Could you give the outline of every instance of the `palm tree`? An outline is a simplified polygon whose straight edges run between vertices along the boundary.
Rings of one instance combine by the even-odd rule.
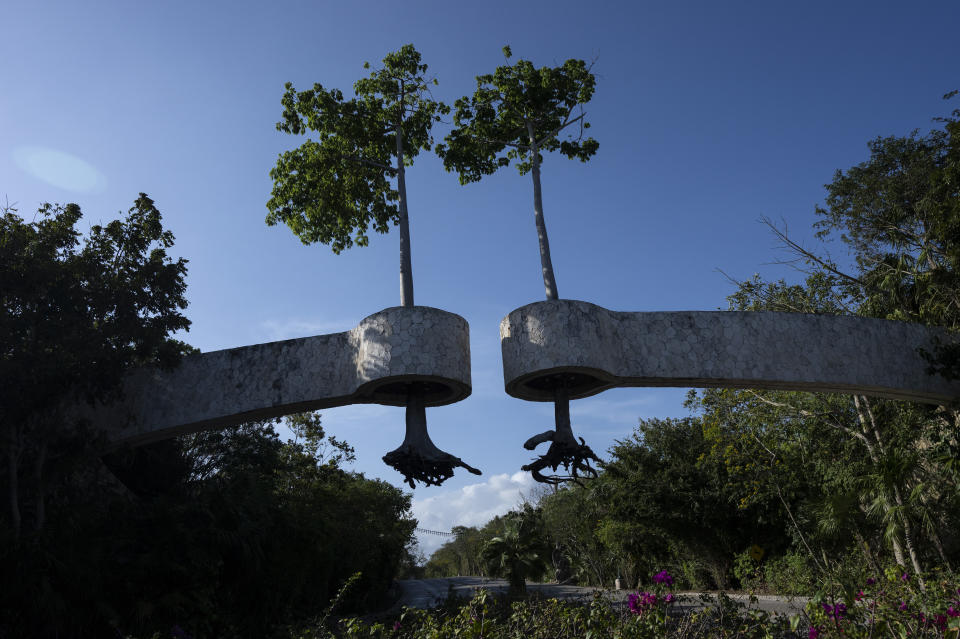
[[[540,576],[548,567],[544,557],[538,519],[534,511],[529,508],[522,512],[509,513],[505,518],[503,534],[488,540],[481,549],[481,556],[491,575],[505,577],[509,584],[509,596],[514,597],[523,597],[526,593],[526,578]]]

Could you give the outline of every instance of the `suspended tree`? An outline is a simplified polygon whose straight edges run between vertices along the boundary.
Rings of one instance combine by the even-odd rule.
[[[318,140],[307,139],[299,148],[281,153],[270,174],[274,184],[268,207],[267,225],[284,222],[305,245],[318,242],[330,245],[335,254],[354,245],[367,246],[369,228],[385,234],[392,222],[400,227],[400,258],[401,306],[414,307],[411,252],[405,172],[422,150],[430,150],[433,143],[431,128],[450,108],[432,98],[429,87],[437,81],[425,77],[427,66],[411,43],[385,56],[382,67],[354,84],[355,97],[347,100],[339,89],[326,89],[318,82],[309,90],[297,92],[290,82],[285,85],[283,118],[277,125],[277,131],[298,135],[315,132]],[[385,462],[403,474],[412,488],[415,480],[437,485],[452,475],[455,467],[462,466],[477,474],[480,472],[434,446],[427,432],[422,385],[412,383],[408,390],[405,440],[399,448],[383,457]]]
[[[586,162],[596,153],[599,145],[593,138],[584,138],[584,131],[590,127],[583,106],[592,98],[596,79],[584,60],[569,59],[560,67],[536,67],[529,61],[520,59],[513,65],[509,64],[512,53],[508,46],[502,50],[508,64],[496,68],[495,73],[477,76],[477,89],[472,97],[462,97],[455,102],[454,128],[437,149],[446,169],[458,173],[461,184],[475,182],[503,167],[514,163],[521,175],[532,174],[534,213],[540,252],[542,274],[547,300],[559,299],[544,218],[541,184],[541,169],[544,152],[558,151],[564,156]],[[578,442],[573,433],[569,418],[568,376],[557,375],[555,381],[556,429],[533,437],[524,444],[530,451],[541,443],[552,441],[548,453],[523,469],[532,471],[538,481],[553,483],[576,478],[582,474],[596,476],[588,461],[598,459],[582,439]],[[560,465],[569,470],[569,475],[546,477],[539,472],[549,466],[555,471]]]

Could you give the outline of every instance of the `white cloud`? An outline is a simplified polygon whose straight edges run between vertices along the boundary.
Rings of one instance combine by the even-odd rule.
[[[481,526],[497,515],[501,515],[521,504],[525,495],[529,495],[537,485],[528,472],[519,471],[510,475],[505,473],[491,476],[487,481],[465,486],[457,490],[447,491],[421,499],[414,499],[412,506],[413,515],[418,519],[418,527],[431,530],[448,531],[455,526]],[[428,557],[450,537],[416,533],[422,551]]]
[[[106,177],[93,166],[81,158],[59,150],[38,146],[23,146],[14,150],[13,155],[15,163],[27,173],[53,186],[72,192],[89,193],[102,192],[106,186]]]

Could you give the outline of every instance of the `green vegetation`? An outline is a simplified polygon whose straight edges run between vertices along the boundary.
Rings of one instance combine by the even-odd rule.
[[[481,555],[491,575],[504,577],[508,580],[510,596],[522,596],[526,593],[525,580],[529,577],[535,577],[543,574],[545,567],[542,524],[538,513],[531,508],[519,512],[511,513],[503,519],[503,529],[500,534],[486,541],[481,549]]]
[[[309,139],[296,149],[282,153],[270,175],[274,182],[266,220],[270,226],[283,221],[306,245],[315,242],[330,244],[335,254],[355,244],[368,245],[367,232],[371,224],[376,232],[387,233],[390,221],[400,226],[401,306],[414,306],[408,209],[405,173],[421,150],[429,150],[432,144],[431,127],[449,107],[430,98],[429,83],[424,77],[427,67],[411,43],[385,57],[382,67],[354,84],[355,98],[346,100],[339,89],[327,89],[317,82],[311,90],[297,92],[289,82],[282,100],[284,118],[276,125],[279,132],[301,135],[313,130],[318,136],[317,142]],[[396,177],[396,190],[390,183]]]
[[[925,574],[933,570],[953,571],[960,561],[960,494],[957,467],[960,451],[960,412],[953,406],[930,406],[861,396],[718,389],[690,393],[686,419],[642,419],[633,434],[615,444],[599,478],[583,485],[573,484],[540,496],[535,505],[557,579],[610,588],[616,578],[639,588],[655,569],[667,567],[684,588],[740,588],[756,591],[814,594],[826,583],[855,584],[895,566],[925,588]],[[740,283],[729,299],[731,310],[844,314],[932,323],[960,330],[960,156],[960,110],[927,135],[880,138],[870,143],[870,158],[827,184],[827,208],[817,208],[819,237],[825,241],[835,234],[851,253],[843,266],[794,241],[783,231],[773,229],[807,272],[800,284],[754,278]],[[482,557],[483,541],[497,532],[493,521],[482,529],[460,530],[457,539],[439,550],[426,566],[428,574],[447,574]],[[932,374],[953,375],[958,351],[946,343],[928,355]]]
[[[477,76],[477,89],[473,96],[460,98],[455,103],[454,128],[437,149],[447,171],[456,171],[462,184],[475,182],[504,166],[515,163],[521,175],[532,173],[535,221],[538,236],[543,278],[547,299],[558,299],[559,295],[553,269],[543,211],[540,175],[544,152],[560,151],[564,156],[587,162],[597,151],[599,143],[591,138],[583,139],[583,131],[590,126],[581,107],[592,98],[596,79],[583,60],[568,59],[561,67],[536,67],[529,61],[521,59],[514,64],[501,65],[491,74]],[[563,130],[576,124],[577,135],[569,135]],[[509,46],[502,50],[508,63],[512,55]],[[580,114],[574,115],[579,106]]]
[[[183,316],[185,261],[166,256],[174,241],[151,200],[142,194],[124,219],[93,227],[85,236],[75,229],[82,215],[77,205],[42,207],[36,220],[27,223],[9,208],[0,220],[1,339],[0,360],[0,457],[5,503],[0,518],[0,637],[106,637],[127,635],[264,637],[281,631],[284,624],[311,619],[348,577],[362,570],[357,586],[341,603],[344,611],[378,606],[401,565],[411,563],[407,549],[416,522],[409,517],[410,497],[391,485],[342,469],[354,456],[348,444],[326,437],[317,414],[292,416],[285,421],[297,438],[282,442],[270,422],[258,422],[103,455],[102,424],[89,424],[70,417],[70,402],[114,398],[125,370],[144,363],[171,366],[190,348],[169,336],[189,324]]]
[[[960,589],[956,580],[943,579],[941,575],[928,575],[929,588],[923,589],[906,576],[890,570],[883,577],[867,579],[859,590],[847,591],[839,589],[818,595],[809,601],[799,615],[774,615],[733,600],[721,592],[715,599],[705,595],[697,598],[683,597],[672,592],[673,578],[664,570],[653,575],[654,586],[648,591],[628,594],[625,605],[598,593],[589,604],[495,596],[481,589],[470,601],[452,599],[431,611],[405,610],[397,616],[372,624],[355,619],[329,620],[290,633],[291,639],[312,639],[322,637],[369,637],[423,639],[454,637],[497,639],[528,637],[547,639],[587,638],[594,639],[692,639],[721,637],[731,639],[830,639],[885,637],[956,638],[960,633]]]

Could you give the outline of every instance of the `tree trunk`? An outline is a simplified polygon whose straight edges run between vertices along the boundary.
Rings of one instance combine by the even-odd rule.
[[[868,454],[875,467],[879,470],[880,460],[876,452],[878,449],[881,456],[885,455],[885,446],[879,431],[879,427],[873,415],[869,399],[865,396],[854,395],[853,398],[862,432],[868,441],[872,434],[874,445],[867,444]],[[898,565],[906,566],[906,562],[899,539],[895,534],[891,540],[892,549]],[[892,508],[888,499],[884,497],[883,502],[884,511],[888,516]]]
[[[533,184],[534,188],[534,202],[535,220],[538,238],[541,261],[542,272],[547,300],[554,300],[559,299],[551,257],[548,238],[544,218],[542,200],[540,170],[539,150],[531,122],[527,122],[527,129],[529,134]]]
[[[564,383],[557,385],[554,389],[555,418],[556,432],[555,441],[560,441],[566,439],[577,443],[573,432],[570,417],[570,405],[569,394]]]
[[[402,137],[403,133],[401,116],[397,124],[396,135],[397,170],[400,221],[399,225],[400,229],[400,269],[401,291],[401,307],[414,307],[414,297],[411,254],[411,248],[405,179],[404,151]]]
[[[948,572],[953,572],[951,565],[943,547],[941,540],[936,530],[928,531],[940,558],[941,562]]]
[[[894,485],[894,494],[904,531],[904,541],[908,551],[914,571],[922,588],[926,588],[922,576],[922,571],[918,559],[913,541],[914,537],[905,504],[902,498],[899,488]]]

